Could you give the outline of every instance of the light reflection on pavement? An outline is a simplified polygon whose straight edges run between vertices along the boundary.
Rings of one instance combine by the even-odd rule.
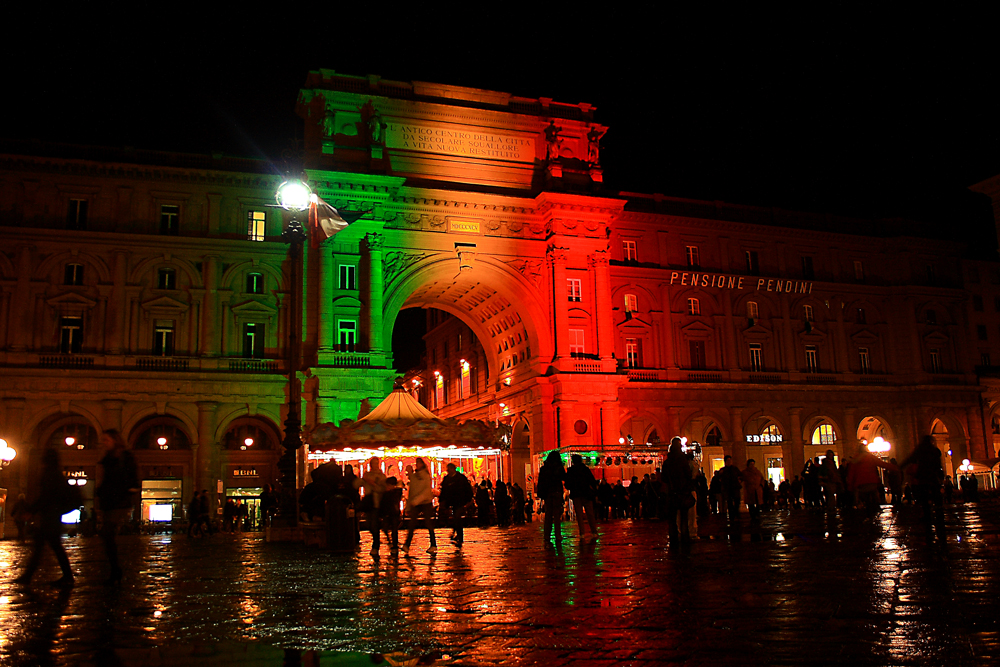
[[[514,528],[467,529],[466,545],[458,551],[441,530],[437,555],[426,555],[426,535],[419,531],[411,553],[370,558],[366,535],[359,555],[339,556],[301,545],[268,544],[257,534],[188,539],[184,536],[125,536],[120,545],[129,570],[122,587],[105,588],[103,555],[98,538],[66,538],[65,543],[78,578],[75,589],[60,592],[44,585],[59,574],[50,554],[29,589],[11,584],[29,548],[10,540],[0,542],[0,665],[58,665],[336,665],[423,664],[695,664],[987,664],[1000,659],[1000,630],[993,610],[1000,585],[1000,558],[997,554],[1000,508],[996,503],[952,506],[947,512],[949,538],[946,546],[927,541],[912,507],[895,513],[886,507],[874,523],[863,522],[860,515],[832,518],[806,510],[767,513],[758,532],[728,535],[721,520],[711,519],[701,528],[706,537],[684,548],[666,546],[662,521],[604,523],[597,542],[579,542],[570,524],[561,550],[542,548],[540,523]]]

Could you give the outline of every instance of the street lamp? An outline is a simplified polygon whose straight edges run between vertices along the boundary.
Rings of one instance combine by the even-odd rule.
[[[300,304],[300,268],[303,244],[307,234],[297,216],[309,207],[312,196],[311,189],[299,179],[288,179],[279,186],[276,193],[277,204],[283,209],[292,213],[285,223],[282,238],[289,246],[290,286],[288,354],[288,403],[282,454],[278,463],[282,493],[280,500],[279,512],[287,525],[293,526],[297,524],[296,495],[295,453],[301,445],[300,395],[297,378],[300,362],[301,323]]]
[[[16,456],[17,452],[14,448],[10,447],[7,441],[3,439],[0,439],[0,469],[7,467]]]

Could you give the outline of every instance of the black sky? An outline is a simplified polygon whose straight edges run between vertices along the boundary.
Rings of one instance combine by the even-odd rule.
[[[579,4],[544,11],[437,9],[422,3],[404,7],[269,6],[251,14],[245,7],[186,10],[165,3],[137,16],[136,5],[83,5],[69,13],[40,5],[13,10],[8,23],[21,37],[2,41],[5,89],[0,135],[54,141],[281,158],[300,133],[293,103],[308,70],[324,67],[351,74],[378,74],[388,79],[434,81],[597,105],[597,120],[609,126],[602,156],[608,185],[617,189],[872,217],[904,217],[932,221],[956,229],[983,223],[990,214],[984,198],[968,193],[967,186],[1000,172],[1000,108],[995,91],[997,58],[992,15],[950,12],[900,16],[901,10],[817,9],[732,12],[721,5],[702,13],[652,9],[585,9]]]

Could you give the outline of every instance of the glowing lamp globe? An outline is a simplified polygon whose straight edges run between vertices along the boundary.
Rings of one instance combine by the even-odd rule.
[[[71,437],[66,437],[65,440],[65,444],[68,446],[73,446],[75,443],[75,438]]]
[[[0,439],[0,460],[6,463],[14,459],[16,455],[16,451],[8,445],[7,441],[3,439]]]
[[[309,206],[312,193],[308,187],[302,182],[296,179],[291,179],[282,183],[279,187],[277,191],[276,197],[278,205],[287,210],[296,211],[306,210]]]

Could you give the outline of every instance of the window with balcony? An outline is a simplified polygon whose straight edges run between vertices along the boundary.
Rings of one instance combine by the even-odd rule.
[[[986,367],[991,367],[991,358],[989,352],[981,352],[981,366]]]
[[[706,363],[705,342],[691,340],[689,344],[690,365],[692,369],[698,369],[698,370],[706,368]]]
[[[356,321],[350,320],[338,320],[337,340],[338,346],[340,351],[354,351],[357,343],[357,325]]]
[[[445,406],[445,393],[444,378],[439,374],[435,376],[435,391],[434,395],[435,403],[435,408],[439,408]]]
[[[161,235],[178,235],[179,231],[179,206],[175,205],[161,205],[160,210],[160,231]]]
[[[265,241],[266,215],[264,211],[252,210],[248,212],[247,239],[251,241]]]
[[[625,302],[625,308],[626,312],[630,313],[634,313],[638,311],[637,304],[637,296],[634,294],[625,294],[624,298]]]
[[[687,266],[691,268],[700,268],[700,255],[698,246],[694,245],[688,245],[686,248],[686,252]]]
[[[814,313],[813,306],[808,304],[803,306],[803,318],[805,322],[814,322]]]
[[[755,372],[759,372],[763,370],[762,353],[762,348],[761,344],[755,343],[749,344],[749,353],[750,371]]]
[[[757,251],[745,250],[746,268],[747,273],[751,275],[760,275],[759,262]]]
[[[259,323],[246,323],[243,327],[243,356],[246,358],[259,358],[263,356],[264,348],[264,325]]]
[[[626,338],[625,342],[626,360],[627,367],[632,368],[638,368],[641,366],[640,359],[640,343],[638,339],[634,338]]]
[[[747,316],[749,320],[756,321],[759,317],[759,312],[758,303],[754,301],[747,301]]]
[[[863,308],[856,308],[856,324],[866,324],[866,310]]]
[[[858,351],[859,353],[859,368],[861,374],[871,374],[872,370],[869,349],[865,347],[861,347]]]
[[[356,276],[357,270],[355,265],[339,265],[339,281],[338,285],[339,289],[353,290],[357,290],[357,281]]]
[[[172,356],[174,353],[174,345],[175,323],[171,320],[155,320],[154,335],[152,354],[156,356]]]
[[[925,320],[927,324],[932,325],[937,325],[937,315],[936,311],[932,309],[928,309],[925,313]]]
[[[582,298],[582,284],[581,279],[571,279],[567,279],[568,299],[571,302],[580,302]]]
[[[82,328],[82,317],[60,317],[60,351],[65,354],[72,353],[77,353],[81,351],[83,335]]]
[[[460,377],[461,381],[459,386],[460,390],[460,398],[467,398],[471,396],[471,370],[468,362],[461,363]]]
[[[805,349],[806,367],[808,373],[817,373],[819,368],[818,355],[818,350],[816,345],[806,345]]]
[[[623,257],[625,262],[633,263],[637,263],[637,245],[635,240],[627,240],[623,242]]]
[[[569,351],[571,356],[582,356],[585,352],[585,348],[584,329],[569,329]]]
[[[84,265],[77,263],[65,264],[64,275],[64,285],[79,286],[83,285],[83,277]]]
[[[85,230],[87,223],[88,200],[73,198],[69,200],[67,216],[67,229],[74,230]]]
[[[700,303],[699,299],[695,298],[689,298],[687,301],[688,306],[687,310],[689,315],[700,315]]]
[[[935,373],[940,373],[942,368],[941,353],[939,348],[932,348],[929,352],[930,364],[930,372]]]
[[[264,294],[264,276],[260,273],[252,272],[247,274],[246,287],[246,292],[250,294]]]
[[[864,282],[865,278],[864,268],[862,260],[854,260],[853,264],[854,268],[854,274],[856,282]]]

